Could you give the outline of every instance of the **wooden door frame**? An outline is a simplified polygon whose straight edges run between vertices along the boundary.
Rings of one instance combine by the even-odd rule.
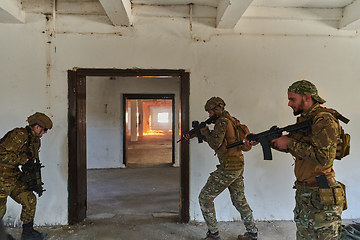
[[[123,129],[124,127],[123,136],[123,163],[126,167],[127,161],[126,163],[127,157],[127,153],[126,148],[127,150],[126,139],[126,109],[126,100],[129,99],[162,99],[171,100],[172,104],[172,133],[176,133],[175,132],[175,104],[174,106],[175,98],[175,94],[123,94],[123,102],[122,100],[123,108]],[[176,163],[175,162],[175,142],[176,142],[175,138],[176,138],[175,134],[172,134],[172,138],[171,136],[172,142],[172,164]]]
[[[69,103],[68,116],[68,175],[68,223],[73,224],[81,222],[86,218],[87,198],[86,151],[86,77],[109,77],[113,76],[118,77],[133,77],[150,76],[154,77],[163,76],[171,76],[180,78],[180,100],[181,126],[181,131],[185,132],[189,130],[189,112],[190,74],[184,70],[124,69],[125,70],[117,69],[74,68],[73,70],[68,70],[68,99]],[[189,176],[190,172],[189,159],[189,141],[182,141],[180,145],[180,221],[182,223],[188,223],[190,219],[189,212],[190,191],[189,186],[190,181]]]

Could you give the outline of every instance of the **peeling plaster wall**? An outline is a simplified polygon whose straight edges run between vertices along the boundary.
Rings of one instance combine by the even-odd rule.
[[[27,24],[0,24],[0,65],[2,122],[0,129],[1,136],[14,127],[26,125],[26,117],[36,111],[42,111],[52,116],[55,127],[44,136],[40,156],[44,165],[43,175],[46,191],[39,201],[34,224],[44,225],[67,224],[67,187],[68,173],[67,132],[68,128],[67,115],[68,108],[67,93],[67,70],[77,67],[86,68],[101,68],[184,69],[190,72],[190,120],[206,119],[207,115],[203,108],[205,101],[212,96],[222,96],[227,104],[227,110],[249,126],[251,131],[256,132],[267,130],[273,125],[284,126],[296,122],[291,110],[287,105],[287,87],[297,79],[307,78],[316,84],[322,97],[328,101],[325,106],[335,108],[351,120],[344,128],[351,134],[351,155],[335,165],[336,177],[347,185],[349,210],[344,212],[343,218],[360,218],[360,206],[359,173],[360,135],[357,125],[360,121],[360,114],[355,104],[360,100],[357,92],[360,88],[358,63],[360,59],[360,42],[357,32],[345,32],[337,30],[334,23],[329,22],[242,20],[234,30],[218,30],[213,28],[213,22],[193,23],[191,36],[188,19],[154,18],[135,18],[133,28],[112,27],[102,16],[58,16],[55,31],[43,15],[27,14]],[[294,206],[293,173],[293,161],[290,155],[274,152],[274,161],[263,161],[261,147],[257,146],[245,155],[245,176],[246,196],[257,220],[292,219]],[[210,172],[214,170],[217,163],[212,150],[205,144],[199,144],[192,139],[190,149],[190,220],[203,221],[197,197]],[[227,190],[215,200],[218,220],[240,220],[239,215],[231,205],[229,194]],[[9,199],[6,219],[8,224],[19,225],[20,206]]]

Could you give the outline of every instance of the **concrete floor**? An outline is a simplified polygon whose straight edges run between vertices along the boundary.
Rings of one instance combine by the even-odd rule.
[[[171,158],[167,157],[162,160],[158,153],[163,156],[171,155],[171,143],[161,142],[155,142],[153,147],[142,143],[142,147],[136,146],[132,148],[142,152],[138,157],[142,161],[147,158],[152,164],[144,162],[140,163],[133,159],[133,166],[125,169],[88,170],[88,207],[86,220],[73,226],[62,226],[42,227],[36,228],[40,231],[48,233],[48,240],[99,240],[129,240],[159,240],[199,240],[205,236],[207,229],[205,223],[193,222],[185,224],[179,224],[179,168],[172,167]],[[296,228],[293,221],[258,221],[257,225],[259,229],[259,240],[294,240]],[[219,227],[222,239],[236,240],[238,235],[246,230],[241,222],[220,222]],[[22,228],[6,228],[16,239],[20,239]],[[155,156],[153,158],[143,156]],[[351,221],[343,221],[347,224]]]
[[[203,223],[193,222],[186,224],[179,224],[179,186],[178,181],[179,169],[168,166],[162,165],[160,166],[122,169],[88,170],[88,204],[87,219],[82,223],[72,226],[38,227],[39,231],[47,232],[50,240],[88,240],[92,239],[111,240],[117,239],[154,240],[160,239],[169,240],[199,240],[206,235],[207,228]],[[295,227],[292,221],[267,221],[258,223],[261,239],[294,239]],[[219,222],[222,239],[235,240],[237,235],[245,231],[242,222]],[[16,238],[20,240],[21,228],[12,228],[7,230]]]
[[[143,137],[139,137],[137,142],[133,142],[127,141],[127,167],[133,168],[138,167],[143,167],[154,166],[163,164],[172,163],[172,145],[171,136],[168,135],[164,136],[160,136],[148,137],[150,136]]]

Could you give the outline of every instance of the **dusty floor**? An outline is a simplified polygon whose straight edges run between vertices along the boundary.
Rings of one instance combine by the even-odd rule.
[[[181,224],[177,223],[177,218],[169,217],[165,218],[156,218],[152,216],[136,215],[128,215],[124,216],[116,216],[110,219],[102,219],[90,221],[88,220],[78,225],[67,227],[42,227],[37,229],[48,233],[50,239],[54,239],[63,240],[67,239],[82,240],[98,239],[109,240],[120,239],[122,240],[129,239],[142,240],[140,239],[153,240],[163,239],[166,240],[199,240],[204,237],[207,229],[203,224],[198,224],[194,223],[188,224]],[[295,227],[292,222],[273,221],[275,222],[258,222],[257,224],[260,231],[260,239],[265,240],[294,239]],[[222,239],[232,240],[236,240],[238,234],[243,232],[244,228],[240,222],[220,222],[219,225]],[[16,239],[20,239],[20,229],[8,229]]]
[[[178,215],[179,207],[179,168],[172,167],[171,158],[171,142],[158,141],[154,147],[143,143],[129,145],[130,163],[126,169],[116,169],[88,170],[88,207],[86,220],[76,225],[68,226],[39,227],[35,229],[48,233],[49,240],[124,240],[199,240],[206,235],[207,227],[202,223],[192,222],[188,224],[180,224]],[[257,223],[261,240],[295,240],[295,224],[291,221],[262,221]],[[236,240],[238,235],[246,230],[241,222],[219,222],[222,240]],[[20,239],[22,228],[6,228],[16,239]],[[141,152],[138,156],[135,152]],[[349,224],[349,220],[344,222]]]
[[[127,167],[143,167],[157,165],[161,164],[172,163],[172,147],[171,136],[157,136],[153,137],[139,137],[137,142],[133,142],[127,141]]]
[[[84,222],[71,226],[39,227],[38,230],[48,233],[50,240],[98,240],[126,240],[131,239],[140,240],[144,239],[149,240],[199,240],[204,237],[207,229],[203,223],[192,222],[188,224],[180,224],[178,220],[178,182],[171,179],[177,179],[179,172],[177,168],[162,165],[151,167],[141,168],[94,170],[88,170],[88,217]],[[295,224],[291,221],[261,221],[256,223],[259,229],[261,240],[295,240]],[[222,240],[236,240],[236,236],[245,231],[243,224],[239,222],[219,222]],[[16,238],[20,240],[21,228],[8,228],[7,230]],[[349,220],[344,222],[349,224]]]

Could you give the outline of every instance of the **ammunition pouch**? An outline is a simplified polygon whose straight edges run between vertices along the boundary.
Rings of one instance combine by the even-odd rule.
[[[244,161],[242,157],[243,156],[232,156],[230,157],[224,157],[222,163],[222,168],[226,171],[237,171],[241,170],[244,166]]]
[[[334,195],[333,190],[332,188],[325,188],[321,189],[320,187],[319,191],[320,199],[322,204],[327,204],[334,205],[335,203]]]
[[[338,181],[338,182],[341,186],[343,191],[344,200],[343,207],[343,211],[348,209],[347,201],[346,196],[346,185],[341,182]]]
[[[319,192],[321,203],[324,204],[335,205],[333,204],[339,205],[343,205],[343,210],[346,210],[347,208],[346,196],[345,189],[345,185],[339,182],[337,182],[341,184],[339,185],[332,186],[329,188],[319,188]]]

